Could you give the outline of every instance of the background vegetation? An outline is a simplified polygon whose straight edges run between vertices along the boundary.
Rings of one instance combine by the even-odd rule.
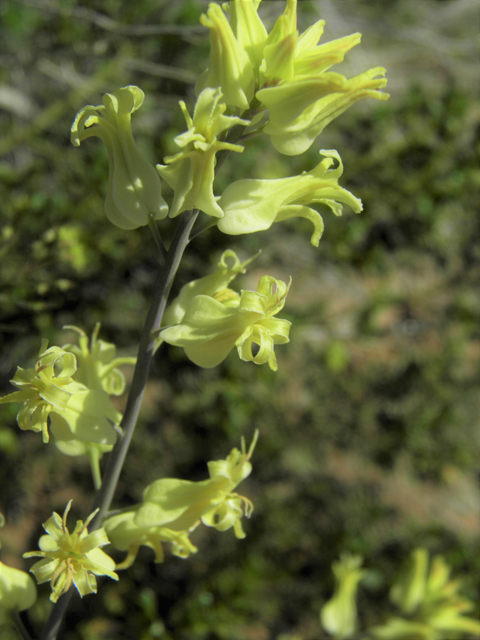
[[[301,29],[322,17],[327,20],[326,40],[360,30],[364,42],[343,67],[348,76],[377,65],[387,66],[391,101],[358,105],[330,125],[305,159],[280,158],[266,140],[258,140],[224,167],[218,181],[218,194],[232,178],[285,176],[313,166],[320,148],[338,148],[346,167],[342,184],[364,200],[364,214],[325,215],[326,230],[318,250],[310,246],[308,222],[281,223],[266,233],[232,239],[210,230],[190,245],[175,288],[205,272],[225,247],[235,248],[244,258],[264,249],[240,285],[252,289],[263,272],[294,282],[283,315],[293,322],[290,345],[278,348],[279,373],[240,362],[233,354],[215,370],[200,370],[186,360],[182,350],[164,346],[157,357],[142,416],[117,495],[117,507],[138,501],[144,485],[161,476],[204,479],[207,460],[221,458],[258,427],[261,435],[254,457],[254,473],[240,488],[256,505],[243,542],[209,529],[194,535],[200,553],[185,561],[168,555],[164,564],[154,565],[148,549],[118,583],[101,582],[100,596],[74,600],[63,636],[65,640],[123,639],[128,640],[276,640],[321,638],[317,612],[332,590],[331,563],[344,550],[362,554],[371,570],[359,602],[362,625],[378,623],[389,610],[385,589],[412,548],[421,545],[443,555],[466,580],[466,594],[478,603],[480,588],[480,347],[479,86],[474,73],[479,51],[477,5],[474,0],[299,1]],[[134,118],[134,132],[145,154],[156,163],[174,150],[173,137],[185,129],[177,100],[193,105],[193,82],[208,60],[208,40],[197,19],[208,3],[198,0],[4,0],[0,6],[0,343],[0,389],[6,394],[16,366],[33,362],[42,336],[59,345],[74,337],[61,326],[74,323],[89,332],[100,319],[103,337],[116,343],[125,354],[134,354],[156,272],[156,254],[147,228],[126,233],[108,223],[102,211],[108,167],[105,149],[95,140],[77,150],[69,144],[69,129],[76,111],[86,103],[100,104],[103,92],[137,83],[147,94],[146,105]],[[44,446],[38,434],[20,432],[15,423],[16,407],[0,406],[0,507],[9,524],[2,532],[2,561],[25,568],[20,554],[36,547],[43,520],[73,497],[75,516],[84,517],[90,509],[90,473],[86,460],[60,457],[54,445]],[[29,618],[35,627],[49,614],[48,588],[40,588],[41,597]],[[266,22],[280,13],[284,2],[262,1]]]

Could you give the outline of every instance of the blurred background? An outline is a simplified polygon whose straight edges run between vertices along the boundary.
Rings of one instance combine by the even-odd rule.
[[[218,195],[232,180],[244,177],[285,177],[315,166],[319,149],[337,148],[346,166],[341,184],[363,199],[364,212],[357,216],[346,208],[340,219],[324,211],[325,231],[318,250],[310,245],[310,223],[298,219],[251,236],[229,237],[211,229],[190,244],[173,290],[213,269],[222,251],[232,247],[244,260],[262,248],[262,254],[236,283],[253,290],[264,273],[293,282],[282,316],[293,322],[290,344],[276,348],[279,372],[239,361],[234,352],[215,370],[200,370],[186,359],[182,350],[164,345],[156,357],[141,418],[116,497],[115,508],[138,502],[145,485],[162,476],[199,480],[207,477],[206,461],[223,458],[257,427],[260,433],[251,476],[238,489],[256,505],[252,520],[245,522],[246,540],[205,528],[191,536],[200,551],[186,561],[167,554],[164,564],[155,565],[147,548],[118,583],[102,581],[99,596],[73,600],[62,639],[184,640],[311,640],[323,637],[317,613],[333,589],[330,565],[343,550],[361,554],[371,571],[359,599],[359,618],[364,629],[389,614],[388,587],[412,549],[420,545],[443,555],[465,581],[465,594],[478,603],[480,584],[480,216],[479,4],[477,0],[301,0],[298,9],[300,31],[319,19],[327,20],[323,42],[360,30],[364,40],[336,70],[350,77],[374,66],[386,66],[391,100],[358,103],[330,125],[305,155],[282,158],[265,139],[256,139],[225,165],[215,185]],[[100,104],[103,93],[134,83],[146,92],[145,106],[133,116],[134,135],[143,153],[154,163],[177,150],[172,138],[186,129],[177,101],[194,104],[193,82],[208,63],[208,37],[198,20],[208,3],[197,0],[5,0],[0,5],[0,391],[9,394],[16,366],[32,366],[43,336],[59,346],[75,338],[61,327],[73,323],[88,332],[101,320],[101,338],[116,343],[122,354],[134,356],[158,265],[148,228],[125,232],[109,224],[103,212],[108,172],[107,153],[98,140],[87,140],[78,150],[69,143],[69,130],[76,112],[86,104]],[[42,522],[73,498],[72,517],[86,518],[91,504],[91,477],[87,459],[62,457],[53,444],[43,445],[39,434],[20,432],[15,421],[18,405],[1,405],[0,410],[0,508],[8,521],[1,533],[3,562],[26,569],[21,553],[36,548]],[[28,623],[37,629],[49,613],[48,587],[43,586]],[[263,0],[260,12],[269,27],[283,8],[283,2]],[[174,228],[165,220],[161,232],[168,240]]]

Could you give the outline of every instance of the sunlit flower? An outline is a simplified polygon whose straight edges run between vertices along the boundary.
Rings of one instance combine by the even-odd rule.
[[[191,531],[201,522],[220,531],[226,531],[232,527],[237,538],[244,538],[245,534],[242,528],[241,521],[242,516],[250,517],[253,507],[252,502],[245,497],[233,492],[240,482],[251,474],[252,466],[250,461],[258,436],[258,431],[256,431],[248,453],[243,438],[241,450],[234,448],[225,460],[211,461],[208,464],[210,479],[203,481],[195,482],[170,478],[161,479],[150,484],[144,491],[143,501],[135,515],[134,521],[140,527],[165,527],[175,530]]]
[[[342,174],[343,167],[339,154],[334,150],[322,150],[321,154],[326,157],[315,168],[298,176],[280,179],[245,179],[234,182],[227,187],[218,203],[225,215],[218,221],[217,226],[224,233],[234,235],[259,231],[267,229],[274,223],[296,217],[306,218],[314,225],[311,241],[314,246],[318,246],[324,227],[322,216],[308,205],[315,204],[327,205],[337,216],[342,214],[342,203],[348,204],[355,212],[360,212],[363,208],[360,200],[347,190],[338,185],[338,180]],[[334,169],[335,159],[338,164]]]
[[[182,287],[179,294],[170,304],[166,310],[162,322],[165,325],[170,325],[178,323],[182,320],[189,305],[195,296],[200,295],[207,295],[213,297],[226,305],[237,306],[240,295],[228,287],[228,286],[238,274],[245,273],[247,265],[256,258],[258,254],[241,263],[235,252],[231,250],[227,250],[222,255],[219,261],[215,272],[206,276],[190,282]]]
[[[161,182],[154,168],[140,153],[134,140],[131,128],[131,116],[144,102],[144,92],[136,86],[128,86],[103,95],[103,106],[86,106],[78,112],[71,129],[71,142],[78,147],[82,141],[93,136],[99,137],[105,144],[109,159],[109,176],[107,194],[105,204],[105,213],[111,222],[122,229],[134,229],[148,224],[150,219],[161,219],[167,216],[168,208],[161,194]]]
[[[180,323],[162,330],[159,335],[166,343],[183,347],[188,358],[201,367],[209,368],[214,367],[224,360],[232,349],[236,346],[240,359],[258,364],[268,363],[272,370],[278,369],[274,349],[275,344],[284,344],[289,342],[289,331],[291,323],[286,320],[273,318],[284,306],[289,286],[269,276],[263,276],[260,280],[256,292],[243,290],[235,306],[223,304],[213,296],[197,295],[190,302]]]
[[[268,35],[258,14],[259,0],[235,0],[221,6],[230,16],[230,25],[218,5],[210,4],[206,15],[202,16],[201,23],[210,28],[211,57],[209,67],[198,83],[198,88],[221,87],[228,106],[236,110],[252,109],[258,114],[268,109],[268,121],[261,125],[262,131],[269,135],[277,150],[287,155],[297,155],[308,149],[327,124],[360,99],[367,98],[386,100],[389,96],[379,90],[386,86],[385,69],[376,67],[348,80],[344,75],[328,70],[334,65],[343,61],[349,50],[361,42],[361,34],[357,33],[322,44],[318,44],[323,33],[325,22],[321,19],[300,35],[297,28],[297,0],[287,0],[283,13],[279,16]],[[251,89],[252,85],[256,89],[253,97]]]
[[[62,440],[73,439],[107,445],[114,444],[116,437],[113,425],[118,423],[121,416],[113,407],[106,392],[96,389],[91,390],[73,379],[77,368],[75,355],[56,346],[47,349],[48,342],[43,339],[37,361],[34,368],[24,369],[18,367],[14,377],[10,382],[20,390],[0,398],[0,403],[19,402],[23,405],[16,417],[20,429],[42,432],[44,442],[49,442],[48,420],[55,436]]]
[[[237,117],[224,115],[227,107],[220,89],[205,88],[198,96],[194,111],[193,120],[189,115],[185,103],[180,100],[180,106],[188,126],[188,130],[175,138],[175,142],[183,150],[172,156],[165,157],[165,165],[157,165],[158,172],[174,191],[174,197],[169,216],[174,217],[184,211],[196,208],[213,217],[220,217],[224,214],[217,204],[213,191],[213,183],[215,175],[216,153],[222,150],[242,152],[243,146],[225,142],[220,139],[221,134],[235,125],[247,126],[250,122]]]
[[[258,436],[257,430],[248,453],[243,438],[240,452],[235,447],[225,460],[209,461],[208,466],[210,478],[203,481],[194,482],[170,478],[164,478],[154,482],[145,489],[142,503],[123,510],[105,520],[104,526],[111,543],[116,549],[128,552],[124,561],[116,567],[120,570],[131,565],[135,560],[139,547],[143,545],[152,549],[155,554],[155,562],[162,562],[164,558],[163,543],[170,543],[172,554],[184,558],[198,551],[188,537],[201,523],[221,531],[233,529],[235,536],[240,539],[245,537],[241,522],[243,515],[249,518],[254,508],[250,500],[234,492],[239,483],[251,473],[252,467],[250,461]]]
[[[40,551],[29,552],[24,554],[24,558],[37,557],[43,558],[34,564],[30,570],[35,576],[39,584],[50,581],[52,589],[50,600],[54,602],[74,584],[81,597],[97,591],[96,576],[105,575],[115,580],[119,580],[117,574],[113,571],[116,563],[104,552],[100,548],[110,542],[104,529],[98,529],[89,534],[87,527],[97,512],[93,512],[85,522],[78,520],[73,533],[68,532],[66,520],[72,501],[67,505],[62,519],[56,512],[42,525],[48,535],[41,536],[39,543]]]

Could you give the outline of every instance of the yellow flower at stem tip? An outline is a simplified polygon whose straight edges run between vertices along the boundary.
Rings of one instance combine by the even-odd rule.
[[[309,205],[317,203],[329,207],[337,217],[342,214],[342,203],[347,204],[357,213],[363,210],[362,201],[346,189],[339,186],[338,181],[343,171],[343,165],[337,150],[321,150],[321,155],[325,156],[315,168],[298,176],[276,179],[245,179],[234,182],[228,186],[218,202],[225,215],[216,224],[223,233],[233,235],[256,232],[267,229],[274,223],[297,217],[308,219],[315,227],[310,241],[314,246],[318,246],[324,227],[322,216]]]
[[[119,576],[114,572],[115,562],[99,548],[110,543],[104,528],[96,530],[89,534],[87,527],[98,511],[91,513],[85,522],[78,520],[75,528],[71,534],[67,527],[67,516],[73,500],[69,500],[62,519],[56,512],[42,525],[47,534],[40,538],[39,545],[41,550],[25,553],[23,558],[39,557],[43,558],[35,563],[30,570],[35,576],[39,585],[50,580],[52,589],[50,600],[54,602],[74,584],[81,597],[97,591],[96,576],[105,575],[117,581]]]

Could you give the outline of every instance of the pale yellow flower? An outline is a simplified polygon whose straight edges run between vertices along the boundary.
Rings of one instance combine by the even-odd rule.
[[[43,525],[47,535],[42,536],[39,541],[40,551],[35,551],[24,554],[25,558],[40,556],[42,559],[34,564],[30,570],[35,576],[39,584],[50,581],[52,589],[50,600],[54,602],[74,584],[81,596],[97,592],[97,585],[95,576],[105,575],[117,581],[119,576],[114,572],[115,562],[99,548],[110,543],[103,527],[89,534],[87,527],[97,512],[93,512],[85,522],[78,520],[73,533],[69,532],[66,521],[72,502],[70,499],[62,518],[55,512]]]

